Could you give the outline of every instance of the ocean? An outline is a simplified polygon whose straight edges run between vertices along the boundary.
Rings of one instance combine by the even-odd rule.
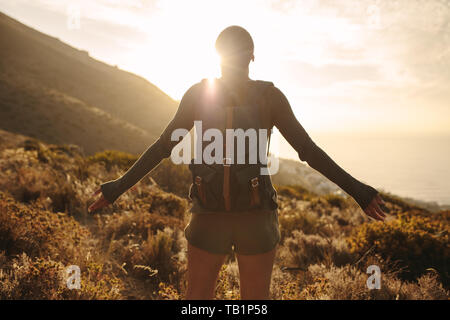
[[[414,198],[419,200],[435,202],[441,205],[450,205],[450,135],[389,135],[377,136],[373,135],[315,134],[310,134],[311,138],[332,158],[342,167],[354,177],[378,189],[404,197]],[[289,158],[299,159],[292,149],[286,152],[282,147],[283,156],[287,153]]]

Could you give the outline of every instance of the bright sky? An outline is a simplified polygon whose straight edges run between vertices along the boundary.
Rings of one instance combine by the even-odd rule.
[[[352,1],[308,0],[297,1],[239,0],[214,1],[210,0],[78,0],[1,0],[0,6],[1,11],[38,30],[59,38],[75,47],[89,51],[90,56],[143,76],[177,100],[191,85],[203,78],[219,76],[218,59],[214,50],[214,41],[221,30],[230,25],[241,25],[250,32],[255,41],[255,61],[250,68],[250,78],[273,81],[287,96],[299,120],[309,133],[332,132],[397,132],[405,134],[450,133],[450,1],[388,0],[356,0]]]

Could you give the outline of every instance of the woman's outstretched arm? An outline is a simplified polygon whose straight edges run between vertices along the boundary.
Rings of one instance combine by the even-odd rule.
[[[103,199],[101,198],[89,207],[89,212],[108,204],[112,204],[121,195],[137,183],[164,159],[171,155],[172,148],[180,141],[171,141],[171,135],[174,130],[182,128],[188,131],[193,127],[195,102],[200,89],[200,82],[190,88],[184,95],[180,103],[177,111],[174,117],[157,140],[143,152],[136,162],[118,179],[106,182],[100,185],[100,188],[95,194],[102,192]]]
[[[378,220],[382,220],[385,216],[384,212],[380,209],[379,204],[384,204],[376,189],[359,181],[353,177],[343,169],[334,161],[318,146],[314,142],[296,118],[288,101],[284,94],[277,87],[270,87],[267,93],[266,100],[269,105],[269,109],[271,113],[272,124],[276,126],[284,137],[297,152],[300,159],[319,172],[343,189],[347,193],[352,196],[362,209],[370,216]]]

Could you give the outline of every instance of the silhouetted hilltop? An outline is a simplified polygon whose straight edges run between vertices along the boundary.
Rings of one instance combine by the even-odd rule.
[[[35,137],[51,143],[72,143],[80,145],[87,154],[104,149],[117,149],[139,154],[155,139],[167,124],[176,111],[177,103],[158,88],[143,78],[91,58],[86,51],[80,51],[56,39],[32,29],[1,13],[0,15],[0,128],[10,131]]]

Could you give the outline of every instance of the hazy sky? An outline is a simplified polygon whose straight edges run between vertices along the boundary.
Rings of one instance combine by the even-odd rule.
[[[391,0],[383,1],[371,0],[339,1],[324,0],[280,1],[249,0],[205,1],[108,0],[0,0],[1,11],[38,30],[59,38],[75,47],[89,51],[91,56],[143,76],[176,99],[180,99],[183,93],[194,83],[205,77],[219,76],[218,59],[214,50],[214,41],[220,31],[227,26],[235,24],[245,27],[253,36],[255,43],[255,62],[251,64],[250,78],[273,81],[288,97],[300,121],[311,134],[327,131],[424,133],[450,132],[450,0]]]

